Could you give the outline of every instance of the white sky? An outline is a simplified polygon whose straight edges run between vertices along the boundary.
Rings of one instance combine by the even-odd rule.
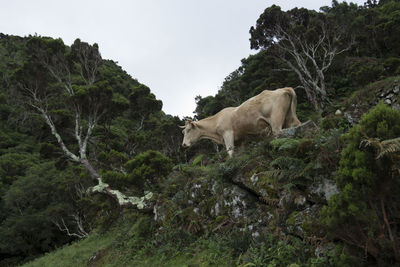
[[[108,0],[70,0],[66,1],[48,0],[0,0],[0,33],[23,36],[35,34],[63,39],[65,44],[71,45],[76,38],[91,44],[98,43],[103,58],[117,61],[121,67],[140,82],[148,86],[158,99],[163,100],[163,111],[169,114],[183,116],[192,116],[195,108],[195,96],[215,95],[222,84],[225,77],[240,66],[240,60],[255,52],[250,50],[249,31],[265,8],[275,4],[281,6],[283,10],[291,9],[295,6],[318,10],[322,6],[331,5],[331,0],[305,0],[301,1],[279,0],[167,0]],[[362,6],[365,0],[354,0],[354,2]]]

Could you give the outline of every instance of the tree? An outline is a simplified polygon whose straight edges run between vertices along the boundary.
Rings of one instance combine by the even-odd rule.
[[[297,75],[307,95],[308,100],[318,109],[322,108],[324,102],[328,100],[325,74],[336,56],[348,50],[352,46],[352,42],[348,43],[343,43],[345,32],[342,25],[336,24],[330,21],[322,14],[302,8],[300,9],[296,8],[286,12],[282,11],[279,6],[273,5],[265,10],[258,20],[255,27],[251,27],[250,31],[251,37],[250,41],[252,49],[266,49],[276,57],[285,62],[289,69],[283,68],[279,70],[286,71],[294,71]]]
[[[117,190],[113,190],[110,186],[102,181],[102,177],[89,160],[88,155],[88,146],[95,128],[104,117],[114,113],[110,110],[113,106],[113,91],[106,81],[98,79],[98,71],[102,61],[97,44],[92,46],[77,39],[69,50],[60,39],[56,40],[49,38],[32,37],[27,43],[29,58],[22,68],[17,71],[15,75],[16,84],[24,96],[24,101],[42,117],[51,131],[63,153],[68,159],[83,166],[98,184],[90,189],[94,192],[104,193],[112,197],[122,206],[135,206],[140,209],[147,207],[145,201],[151,198],[152,194],[148,193],[143,197],[129,197]],[[68,146],[57,126],[57,117],[60,113],[72,119],[72,137],[76,143]],[[75,151],[70,147],[76,147]],[[68,137],[67,131],[64,135]]]

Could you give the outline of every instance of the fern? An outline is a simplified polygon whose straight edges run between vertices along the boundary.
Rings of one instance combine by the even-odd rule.
[[[285,156],[281,156],[273,160],[270,164],[272,166],[277,167],[281,169],[292,170],[298,170],[303,169],[304,165],[305,165],[303,161],[300,159]]]
[[[387,155],[392,154],[399,152],[400,152],[400,137],[396,138],[383,141],[380,143],[382,147],[377,157],[377,159]]]
[[[264,171],[258,174],[263,174],[270,178],[278,178],[278,179],[282,177],[282,175],[283,171],[279,169],[274,169],[270,170]]]
[[[385,156],[389,156],[394,154],[398,152],[400,152],[400,137],[395,138],[382,141],[376,138],[371,138],[362,140],[360,144],[360,147],[365,146],[363,147],[367,147],[372,146],[376,151],[376,155],[377,153],[376,159],[379,159]]]

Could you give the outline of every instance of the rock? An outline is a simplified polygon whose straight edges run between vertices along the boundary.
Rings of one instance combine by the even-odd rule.
[[[400,104],[394,104],[396,105],[392,105],[392,109],[395,110],[400,110]]]
[[[400,89],[400,86],[398,85],[394,87],[393,92],[394,94],[398,94]]]
[[[339,192],[335,182],[332,181],[325,178],[318,179],[319,182],[315,183],[311,188],[310,192],[313,194],[321,195],[322,196],[328,201],[331,197],[333,195],[338,193]]]
[[[342,116],[343,114],[341,110],[339,108],[337,111],[336,109],[335,116]]]
[[[392,93],[389,94],[385,97],[388,99],[389,99],[393,98],[394,94]]]
[[[279,133],[275,138],[292,138],[300,135],[306,132],[307,131],[314,130],[318,129],[317,125],[312,121],[308,121],[298,126],[290,128],[282,129]]]
[[[351,113],[346,112],[345,111],[344,116],[348,122],[352,125],[356,122],[354,118],[349,114]]]
[[[292,234],[293,234],[302,238],[307,237],[305,236],[310,236],[311,232],[315,230],[310,226],[313,225],[313,221],[317,219],[318,217],[318,212],[321,206],[317,205],[313,205],[313,206],[305,208],[304,210],[291,212],[286,221],[286,229],[287,233]]]
[[[317,246],[314,252],[314,255],[318,258],[322,258],[326,260],[329,254],[331,254],[332,250],[333,252],[335,248],[335,244],[331,242],[327,243],[322,243]]]
[[[391,105],[392,101],[389,99],[385,99],[384,103],[388,105]]]
[[[256,173],[254,173],[250,178],[250,180],[254,186],[258,181],[259,179]]]

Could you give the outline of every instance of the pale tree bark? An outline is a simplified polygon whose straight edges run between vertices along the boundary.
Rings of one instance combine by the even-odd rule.
[[[347,46],[340,48],[337,44],[342,37],[340,31],[327,31],[325,25],[321,25],[321,33],[316,41],[312,42],[301,36],[291,33],[286,32],[281,26],[275,26],[275,34],[277,37],[275,44],[279,50],[278,57],[288,65],[289,69],[277,69],[287,71],[294,71],[297,75],[303,87],[310,102],[319,110],[323,102],[327,101],[327,91],[325,78],[325,74],[336,56],[350,49],[354,42],[352,40]]]
[[[38,111],[41,116],[42,116],[49,127],[53,136],[57,139],[59,145],[65,155],[72,161],[80,164],[87,170],[90,175],[98,184],[88,191],[103,193],[108,195],[115,199],[120,206],[131,206],[144,211],[148,211],[152,210],[152,204],[148,200],[152,199],[153,193],[151,192],[145,192],[145,195],[141,197],[130,197],[117,190],[112,189],[108,184],[103,182],[101,177],[97,171],[92,165],[88,159],[87,154],[87,146],[94,128],[97,124],[98,119],[102,116],[93,116],[96,118],[89,118],[88,125],[85,133],[83,130],[83,126],[81,122],[79,114],[76,113],[75,130],[75,137],[77,141],[79,149],[79,154],[71,152],[65,144],[52,119],[47,110],[45,101],[39,98],[37,91],[38,88],[30,88],[24,87],[25,91],[29,94],[31,100],[29,104]]]
[[[59,221],[55,220],[52,221],[58,228],[60,231],[65,232],[68,236],[75,237],[81,239],[85,238],[89,235],[87,231],[84,229],[83,224],[82,218],[79,214],[75,213],[77,214],[72,214],[69,216],[73,219],[75,226],[76,224],[76,230],[74,231],[70,230],[68,226],[66,224],[63,218],[62,217]]]
[[[109,185],[103,182],[101,177],[88,158],[88,145],[94,129],[97,125],[99,121],[106,113],[106,107],[101,106],[97,99],[93,99],[89,96],[88,103],[84,104],[80,103],[73,99],[75,95],[71,74],[68,63],[62,51],[51,55],[49,55],[38,48],[38,57],[41,64],[60,85],[66,95],[72,98],[68,105],[70,110],[74,113],[75,123],[73,132],[78,146],[78,153],[72,151],[67,147],[54,123],[48,108],[50,95],[45,94],[43,88],[39,88],[38,82],[32,82],[28,85],[24,84],[19,84],[19,86],[25,93],[28,97],[28,104],[38,112],[50,129],[52,134],[56,139],[65,156],[70,160],[79,164],[85,168],[93,179],[98,183],[96,185],[88,191],[107,194],[116,200],[120,206],[131,206],[144,211],[152,210],[152,205],[150,201],[153,195],[151,192],[145,192],[145,195],[141,197],[133,197],[127,196],[117,190],[112,189]],[[80,74],[87,85],[92,85],[96,81],[96,77],[101,61],[101,57],[98,51],[90,51],[89,46],[82,45],[78,47],[77,56],[81,69]],[[88,110],[84,115],[82,109]],[[90,55],[88,53],[95,53]],[[85,119],[81,118],[85,116]]]

